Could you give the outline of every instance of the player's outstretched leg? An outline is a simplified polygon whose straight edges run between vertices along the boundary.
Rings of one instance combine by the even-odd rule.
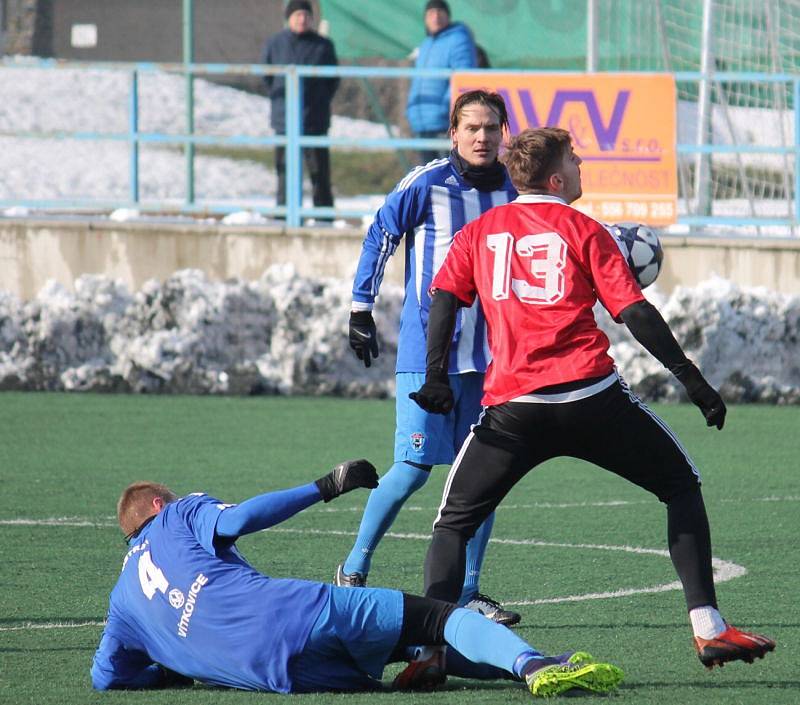
[[[612,664],[595,662],[586,652],[571,652],[550,658],[541,654],[510,630],[474,612],[462,608],[454,610],[448,618],[444,628],[444,640],[468,661],[477,664],[487,664],[508,673],[512,677],[525,682],[532,695],[546,697],[558,694],[574,688],[600,693],[610,692],[623,680],[623,671]],[[440,647],[424,649],[395,680],[395,688],[407,690],[432,689],[446,681],[444,650]],[[463,663],[460,675],[482,677],[480,668],[474,675],[464,672]]]
[[[707,639],[698,636],[694,636],[694,644],[700,660],[706,668],[711,669],[715,666],[722,666],[728,662],[739,660],[751,663],[756,659],[763,658],[767,652],[773,651],[776,645],[774,641],[766,636],[745,632],[726,624],[725,631],[713,638]]]

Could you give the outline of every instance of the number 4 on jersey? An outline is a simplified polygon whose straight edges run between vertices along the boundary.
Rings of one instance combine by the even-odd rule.
[[[143,592],[147,598],[151,600],[157,590],[163,593],[167,591],[169,584],[161,569],[156,566],[152,560],[149,550],[142,553],[138,565],[138,574],[141,587]]]

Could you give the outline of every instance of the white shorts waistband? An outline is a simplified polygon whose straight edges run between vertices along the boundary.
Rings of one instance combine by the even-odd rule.
[[[587,386],[566,392],[549,394],[539,394],[533,393],[520,396],[510,400],[511,402],[532,403],[565,403],[584,399],[599,393],[618,381],[618,376],[616,370],[601,380]]]

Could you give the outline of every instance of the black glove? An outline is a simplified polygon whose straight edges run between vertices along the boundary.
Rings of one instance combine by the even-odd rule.
[[[160,664],[157,664],[160,672],[160,677],[158,683],[159,687],[189,687],[193,686],[194,682],[192,678],[183,675],[177,672],[167,668]]]
[[[440,370],[436,371],[430,370],[426,373],[426,378],[422,387],[416,392],[410,392],[409,397],[427,413],[447,414],[452,410],[454,403],[454,396],[449,383],[448,374]]]
[[[720,395],[705,379],[697,367],[688,361],[670,369],[685,388],[690,400],[700,409],[709,427],[714,426],[719,430],[723,429],[726,413],[726,407]]]
[[[378,347],[376,327],[371,311],[351,311],[349,322],[349,343],[359,360],[363,360],[366,367],[371,367],[371,357],[377,358],[379,353]]]
[[[378,477],[376,469],[370,462],[363,459],[342,462],[329,473],[319,479],[315,482],[326,503],[342,494],[359,487],[374,488],[378,486]]]

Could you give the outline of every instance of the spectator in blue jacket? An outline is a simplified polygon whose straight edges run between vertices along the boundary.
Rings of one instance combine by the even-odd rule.
[[[261,61],[266,64],[327,65],[338,65],[333,43],[313,30],[312,4],[307,0],[290,0],[284,9],[287,27],[266,42]],[[331,116],[331,102],[339,84],[339,78],[317,78],[305,77],[302,86],[303,97],[302,132],[307,135],[325,135],[329,129]],[[315,207],[329,207],[333,205],[330,177],[330,158],[329,149],[325,147],[305,147],[303,151],[304,161],[312,183],[313,203]],[[285,79],[279,75],[264,77],[271,103],[271,125],[277,134],[286,134],[285,108]],[[286,192],[285,171],[285,147],[277,146],[275,156],[275,163],[278,180],[277,205],[284,205]]]
[[[415,64],[415,68],[436,68],[469,69],[477,67],[476,46],[469,28],[461,22],[451,22],[449,5],[443,0],[429,0],[425,6],[424,20],[427,36],[418,48]],[[445,138],[448,133],[450,118],[450,83],[448,78],[415,77],[411,83],[407,107],[407,118],[414,136],[422,138]],[[420,154],[421,162],[426,163],[441,156],[436,150],[422,150]]]

